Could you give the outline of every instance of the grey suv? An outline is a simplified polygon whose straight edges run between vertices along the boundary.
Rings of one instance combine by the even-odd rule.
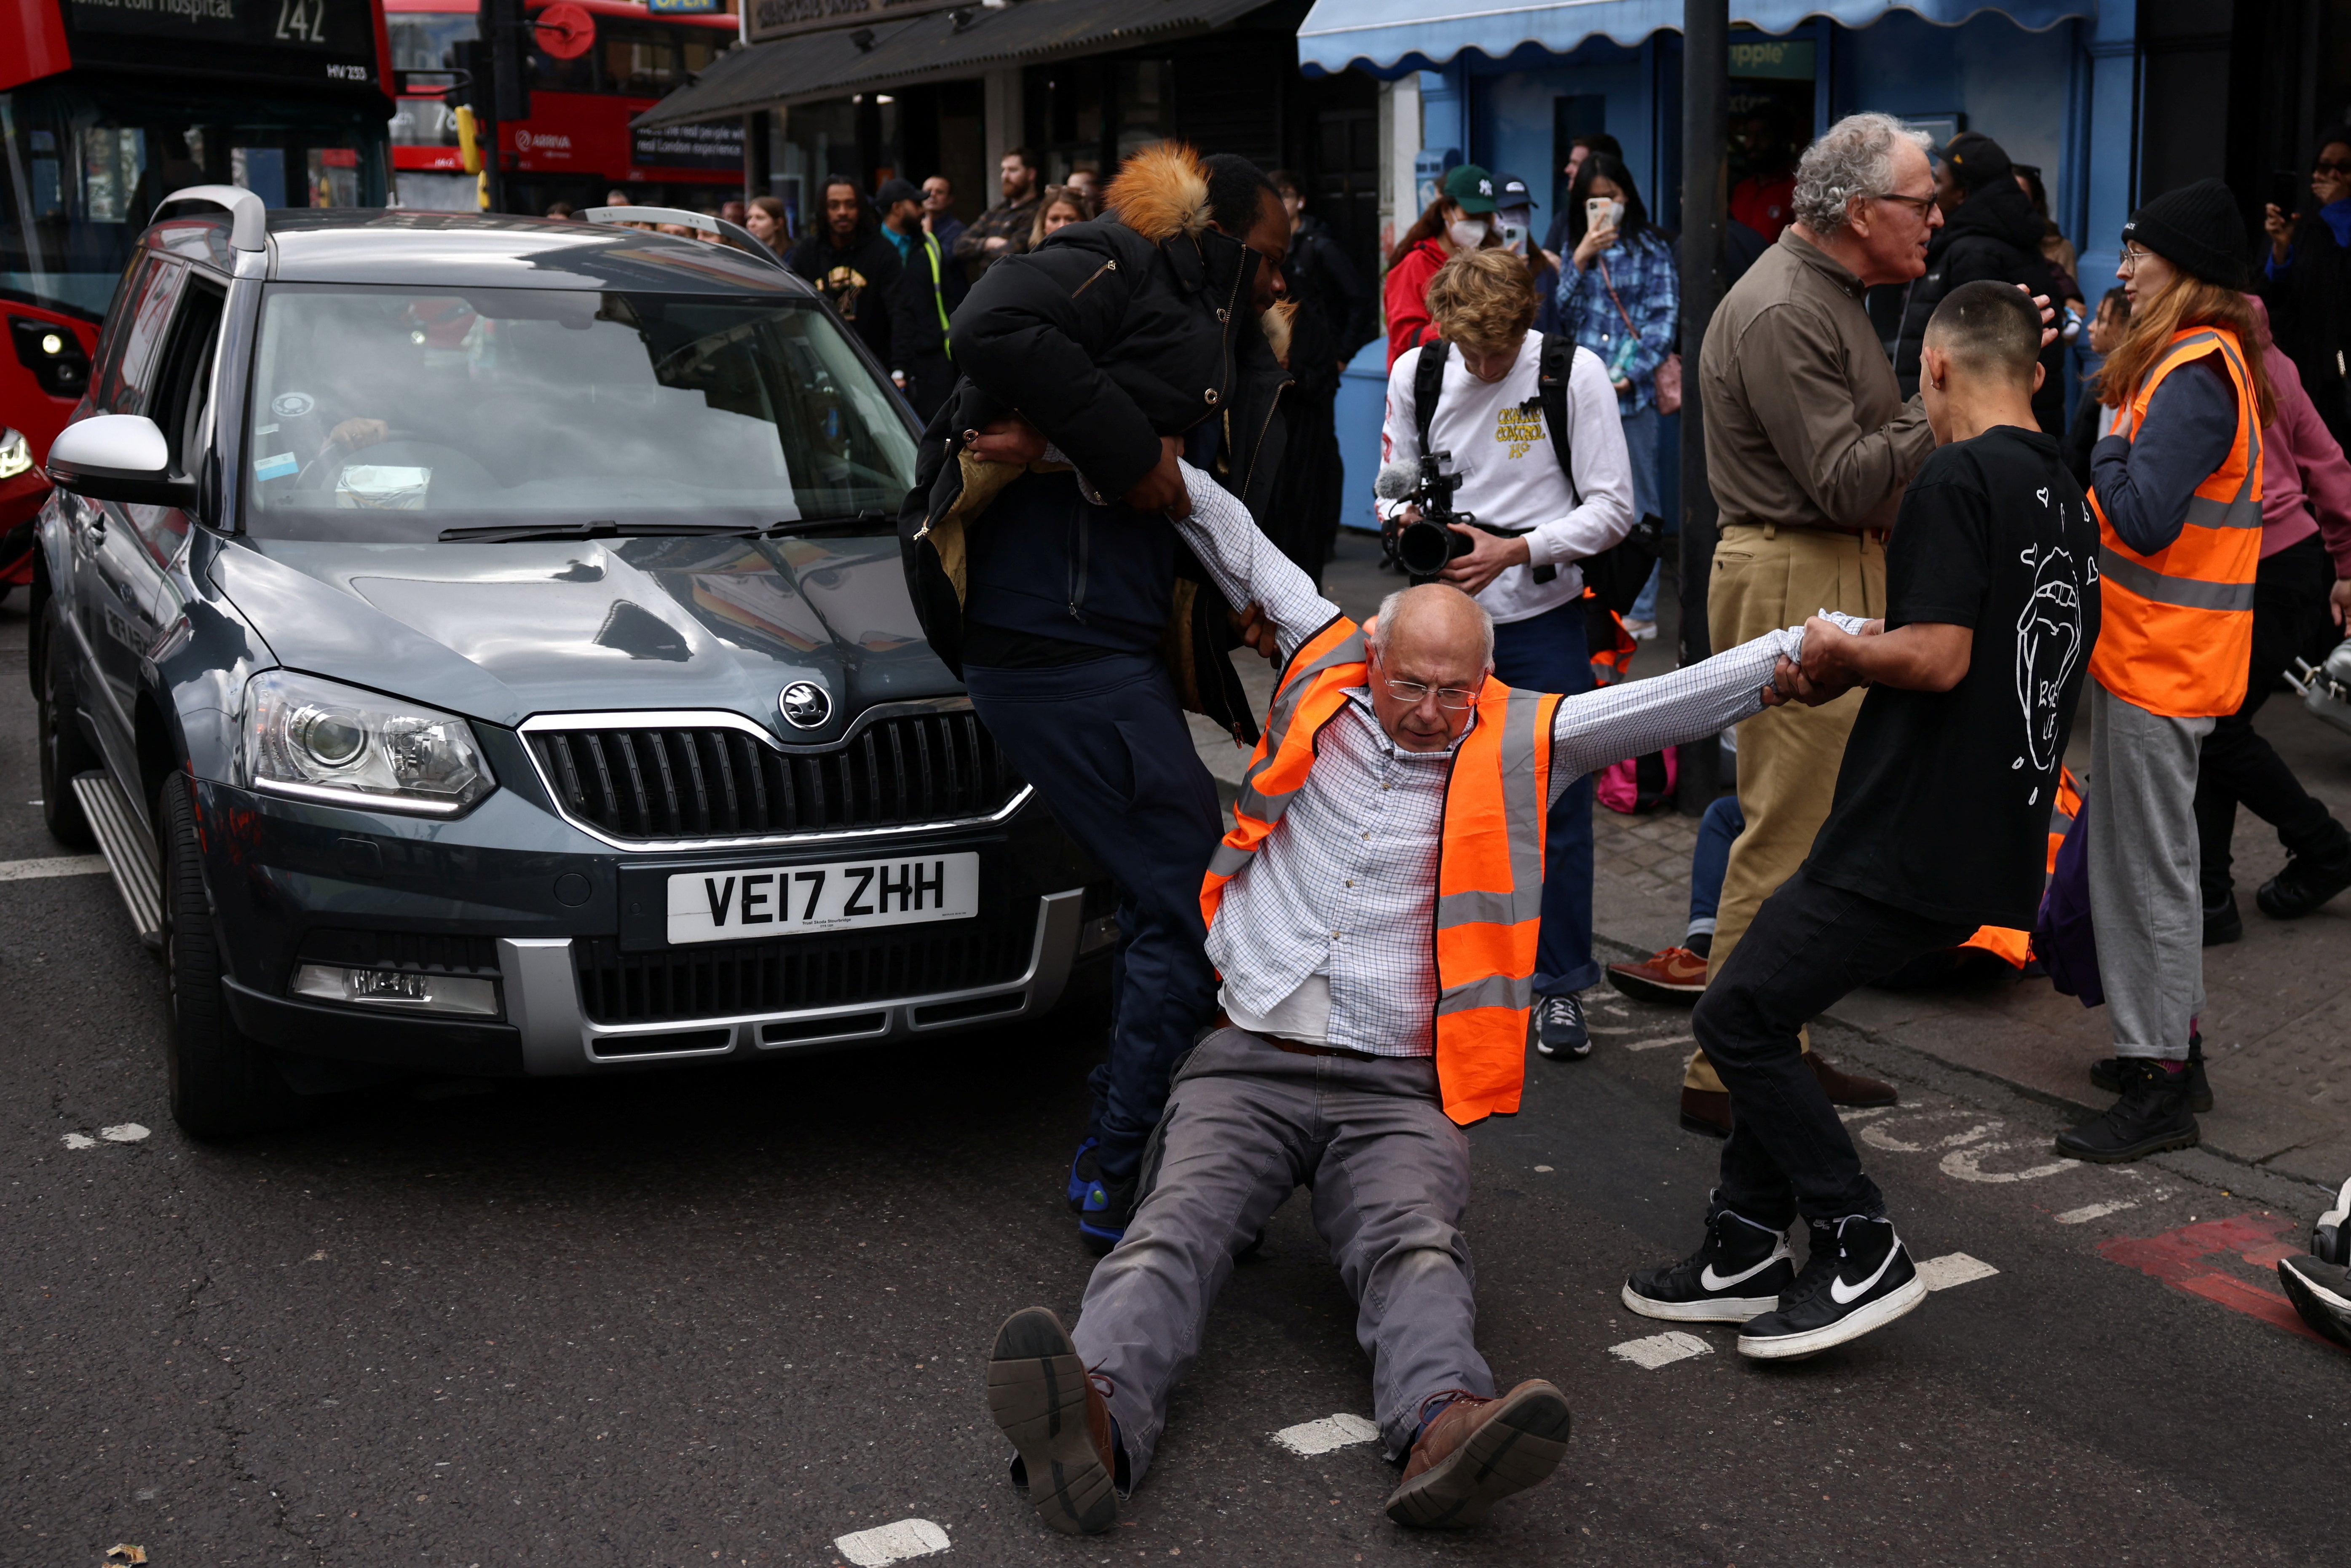
[[[31,676],[39,703],[45,810],[58,838],[103,849],[132,917],[170,975],[172,1109],[191,1134],[223,1136],[294,1119],[311,1095],[413,1071],[491,1075],[597,1073],[896,1040],[1042,1013],[1080,961],[1116,940],[1109,890],[1003,758],[915,626],[893,530],[919,434],[883,371],[812,290],[758,255],[624,226],[394,212],[266,212],[245,191],[204,186],[164,204],[116,293],[88,402],[47,459],[57,491],[40,519]]]

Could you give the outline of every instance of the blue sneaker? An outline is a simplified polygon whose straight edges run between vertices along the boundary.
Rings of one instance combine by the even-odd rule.
[[[1131,1219],[1137,1183],[1135,1176],[1115,1184],[1097,1172],[1086,1188],[1078,1214],[1081,1243],[1096,1255],[1105,1255],[1119,1243]]]
[[[1067,1176],[1067,1204],[1072,1214],[1081,1212],[1089,1189],[1098,1178],[1099,1172],[1094,1152],[1099,1148],[1099,1138],[1090,1135],[1081,1142],[1073,1156]]]

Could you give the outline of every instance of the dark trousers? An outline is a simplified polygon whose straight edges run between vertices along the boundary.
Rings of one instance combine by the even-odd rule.
[[[2250,674],[2246,699],[2234,714],[2219,718],[2202,744],[2194,808],[2199,841],[2201,888],[2204,904],[2216,907],[2229,894],[2232,884],[2231,841],[2240,803],[2275,828],[2288,855],[2335,851],[2344,842],[2344,831],[2321,802],[2307,792],[2272,745],[2253,729],[2253,719],[2294,657],[2308,654],[2314,631],[2325,620],[2333,571],[2319,538],[2313,536],[2260,561],[2257,576]]]
[[[1921,955],[1955,945],[1975,927],[1928,918],[1816,881],[1802,868],[1768,898],[1696,1006],[1692,1030],[1730,1095],[1734,1126],[1722,1154],[1718,1200],[1761,1226],[1784,1228],[1797,1218],[1830,1221],[1855,1214],[1883,1216],[1883,1197],[1862,1167],[1852,1139],[1801,1053],[1800,1029],[1853,990],[1884,977]]]
[[[966,668],[965,680],[978,716],[1023,775],[1044,797],[1061,824],[1117,883],[1120,939],[1114,960],[1113,1023],[1107,1058],[1089,1077],[1101,1167],[1114,1181],[1134,1174],[1165,1103],[1172,1064],[1215,1011],[1216,977],[1205,952],[1200,888],[1223,821],[1214,781],[1200,760],[1165,664],[1155,655],[1121,654],[1072,665],[1029,669]]]
[[[1599,983],[1601,971],[1592,954],[1593,852],[1592,781],[1587,775],[1568,786],[1552,804],[1547,821],[1542,913],[1533,985],[1540,996],[1581,991]],[[1495,672],[1499,680],[1517,689],[1578,695],[1593,689],[1581,602],[1573,600],[1538,616],[1495,626]]]

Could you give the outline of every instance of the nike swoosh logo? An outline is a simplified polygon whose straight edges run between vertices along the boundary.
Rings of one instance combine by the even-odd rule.
[[[1738,1274],[1725,1277],[1717,1274],[1709,1262],[1702,1271],[1699,1282],[1707,1291],[1720,1291],[1754,1277],[1779,1260],[1781,1254],[1775,1252],[1772,1256]]]
[[[1899,1249],[1898,1242],[1895,1248],[1891,1248],[1875,1272],[1866,1280],[1848,1290],[1840,1273],[1832,1282],[1831,1291],[1834,1301],[1840,1306],[1849,1304],[1869,1291],[1882,1278]]]

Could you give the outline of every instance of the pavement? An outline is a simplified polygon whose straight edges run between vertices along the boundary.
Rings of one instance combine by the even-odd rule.
[[[104,875],[81,871],[40,829],[20,601],[0,605],[0,859],[47,867],[0,885],[0,1563],[78,1567],[132,1545],[153,1565],[577,1565],[1210,1563],[1351,1568],[1354,1564],[2302,1564],[2336,1554],[2346,1445],[2343,1354],[2298,1329],[2271,1270],[2308,1228],[2318,1193],[2283,1169],[2198,1149],[2116,1168],[2053,1159],[2066,1110],[1962,1056],[1961,1026],[1923,1016],[1821,1026],[1824,1051],[1903,1085],[1901,1106],[1848,1116],[1936,1292],[1910,1317],[1850,1346],[1792,1366],[1744,1364],[1724,1328],[1677,1329],[1627,1314],[1615,1293],[1625,1272],[1692,1246],[1719,1147],[1673,1121],[1687,1012],[1593,996],[1600,1050],[1577,1065],[1532,1061],[1523,1111],[1470,1130],[1480,1343],[1501,1381],[1547,1375],[1568,1392],[1576,1427],[1562,1471],[1465,1536],[1410,1533],[1379,1512],[1398,1472],[1357,1435],[1373,1405],[1352,1308],[1301,1203],[1285,1205],[1214,1308],[1154,1471],[1111,1535],[1071,1541],[1046,1532],[1006,1478],[1007,1448],[986,1416],[981,1364],[997,1323],[1030,1302],[1073,1318],[1090,1266],[1058,1194],[1103,1026],[1100,998],[1076,998],[1049,1020],[908,1048],[562,1082],[424,1080],[329,1100],[305,1129],[217,1145],[181,1136],[164,1106],[162,981]],[[1607,822],[1607,928],[1635,946],[1674,934],[1673,818]]]

